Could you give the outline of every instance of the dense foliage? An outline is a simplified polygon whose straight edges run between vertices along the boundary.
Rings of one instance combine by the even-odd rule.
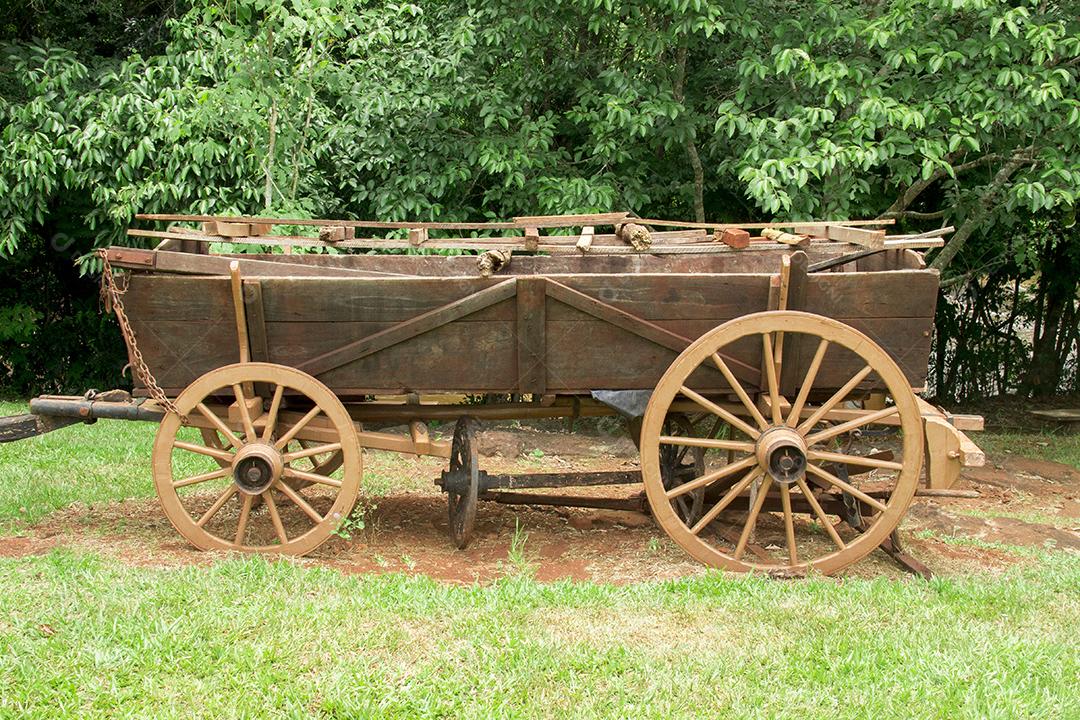
[[[591,0],[400,3],[317,0],[198,0],[188,5],[101,0],[77,7],[43,0],[37,10],[0,25],[8,42],[0,66],[0,251],[21,256],[48,245],[57,225],[68,226],[78,248],[119,241],[135,211],[267,212],[325,216],[454,219],[613,209],[712,220],[757,217],[892,217],[911,230],[955,224],[954,240],[932,260],[952,283],[941,304],[935,374],[940,394],[953,397],[987,391],[985,362],[1014,361],[994,375],[993,389],[1045,393],[1077,386],[1077,281],[1073,208],[1080,189],[1080,21],[1071,2],[972,0],[811,1],[795,4],[773,0]],[[30,314],[23,343],[50,331]],[[21,392],[39,387],[37,381],[10,376],[7,383]],[[12,341],[0,335],[0,357],[11,358]],[[1071,274],[1042,272],[1073,261]],[[1027,364],[1031,351],[1052,355]]]

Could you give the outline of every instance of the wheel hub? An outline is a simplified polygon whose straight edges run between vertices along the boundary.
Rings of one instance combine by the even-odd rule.
[[[233,476],[236,487],[242,493],[250,495],[260,495],[281,478],[284,466],[281,453],[271,445],[259,443],[243,446],[237,453],[233,462]]]
[[[807,462],[805,440],[795,429],[785,426],[774,426],[763,432],[756,443],[756,454],[759,464],[775,481],[786,484],[791,484],[802,478],[805,474]]]

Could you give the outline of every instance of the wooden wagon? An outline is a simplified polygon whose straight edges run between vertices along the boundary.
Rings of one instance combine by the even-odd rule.
[[[981,418],[949,415],[915,396],[925,385],[938,280],[915,249],[941,244],[936,236],[886,236],[879,222],[714,225],[642,220],[619,214],[522,218],[502,223],[397,223],[156,215],[142,220],[175,223],[166,230],[132,229],[129,234],[161,241],[154,250],[113,247],[104,252],[104,284],[128,344],[136,396],[41,397],[30,402],[33,415],[4,430],[10,439],[80,420],[114,417],[160,421],[152,455],[154,482],[164,511],[177,530],[199,548],[306,554],[329,538],[350,514],[361,490],[363,447],[448,458],[448,468],[436,481],[448,497],[451,534],[460,548],[469,543],[479,500],[518,504],[564,504],[648,510],[671,538],[695,558],[713,567],[791,574],[838,571],[881,545],[897,553],[895,530],[915,494],[947,491],[963,464],[980,464],[982,455],[961,430],[981,428]],[[594,416],[622,414],[640,451],[640,472],[491,475],[479,469],[475,435],[483,420]],[[549,495],[537,488],[644,484],[644,493]],[[454,423],[453,440],[435,440],[426,429],[432,419]],[[399,239],[356,237],[359,228],[399,231]],[[317,228],[318,234],[270,234],[278,226]],[[457,255],[423,254],[426,249],[459,250]]]

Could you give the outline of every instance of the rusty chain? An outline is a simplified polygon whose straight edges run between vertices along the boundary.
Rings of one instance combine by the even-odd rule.
[[[117,318],[131,361],[132,370],[145,387],[150,397],[167,412],[176,414],[185,425],[187,419],[156,381],[137,344],[136,335],[127,316],[122,297],[126,290],[121,290],[116,281],[106,250],[101,248],[94,253],[101,259],[103,265],[101,287],[107,310],[111,307]]]

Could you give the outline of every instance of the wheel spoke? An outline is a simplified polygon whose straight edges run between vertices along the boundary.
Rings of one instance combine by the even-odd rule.
[[[329,443],[331,444],[319,445],[306,448],[293,452],[283,454],[282,459],[286,465],[297,460],[310,457],[321,454],[335,452],[342,449],[341,443]]]
[[[196,409],[220,432],[221,432],[234,448],[239,448],[244,444],[239,438],[228,426],[223,420],[207,407],[204,403],[201,402],[196,405]]]
[[[845,399],[856,386],[872,372],[872,367],[867,365],[855,375],[842,387],[810,416],[807,420],[798,427],[799,432],[805,435],[817,422],[835,407],[839,402]]]
[[[733,556],[735,560],[740,560],[745,551],[758,516],[760,512],[772,483],[772,477],[766,476],[760,488],[748,515],[747,519],[734,552]]]
[[[760,468],[754,467],[720,499],[690,530],[692,534],[697,535],[706,527],[732,502],[738,497],[761,472]]]
[[[194,453],[211,457],[231,463],[233,458],[233,453],[224,450],[177,440],[174,443],[174,448],[185,450]]]
[[[805,443],[809,446],[851,431],[858,428],[897,414],[900,410],[895,405],[871,413],[818,432],[805,438]]]
[[[726,465],[718,470],[712,472],[678,486],[666,492],[667,499],[671,500],[710,484],[727,476],[749,468],[757,463],[757,457],[750,456],[733,464]]]
[[[749,437],[756,439],[760,434],[760,432],[730,412],[684,385],[679,389],[683,394],[708,411],[722,418],[731,425],[737,428]]]
[[[202,527],[214,517],[217,513],[225,504],[237,491],[236,485],[230,485],[218,498],[213,504],[200,518],[196,523],[197,527]]]
[[[788,548],[788,553],[789,563],[793,566],[798,564],[797,551],[795,541],[794,525],[789,486],[784,483],[780,483],[779,486],[784,519],[786,540]]]
[[[807,465],[807,470],[816,475],[820,478],[850,494],[866,504],[880,511],[885,511],[887,506],[849,483],[844,481],[820,467],[811,463]]]
[[[295,504],[316,523],[322,523],[325,518],[321,515],[294,490],[286,484],[279,482],[276,486],[281,492]]]
[[[835,544],[842,550],[847,547],[837,532],[834,525],[829,520],[818,501],[807,484],[804,478],[800,477],[796,481],[804,497],[813,509],[818,519]]]
[[[803,408],[811,390],[829,345],[829,340],[822,339],[819,344],[805,376],[795,401],[792,406],[786,424],[790,427],[796,427]]]
[[[310,422],[321,413],[321,409],[317,406],[312,408],[309,412],[294,425],[289,430],[285,435],[278,439],[275,445],[278,450],[285,448],[292,439]]]
[[[262,443],[269,443],[276,428],[277,419],[281,404],[285,387],[279,384],[276,387],[274,392],[264,428],[262,438]]]
[[[205,482],[211,480],[225,477],[231,474],[233,468],[227,467],[215,471],[189,477],[173,482],[173,487],[178,488]]]
[[[307,472],[287,467],[284,470],[284,475],[295,479],[304,480],[308,482],[339,488],[343,485],[341,481],[324,475]]]
[[[245,495],[243,499],[243,504],[238,522],[237,530],[235,538],[235,545],[242,548],[245,537],[248,521],[254,499],[254,495]]]
[[[666,436],[659,436],[659,442],[662,444],[725,450],[732,450],[746,452],[753,452],[755,446],[753,442],[724,440],[705,438],[681,436]]]
[[[249,443],[254,443],[258,438],[252,421],[243,390],[239,384],[234,384],[232,387],[239,410],[239,412],[246,436]]]
[[[261,494],[266,504],[276,534],[279,540],[282,545],[288,543],[288,538],[280,517],[276,503],[273,498],[273,489],[268,489]]]
[[[817,450],[808,450],[808,459],[839,464],[845,464],[898,471],[903,469],[902,463],[870,456],[851,455]]]
[[[783,422],[780,405],[780,397],[771,334],[765,331],[762,335],[763,351],[763,362],[765,366],[772,419],[774,424],[778,425]]]
[[[762,430],[768,427],[769,424],[749,396],[741,384],[721,357],[717,353],[713,353],[711,357],[713,362],[723,375],[740,400],[757,423]]]

